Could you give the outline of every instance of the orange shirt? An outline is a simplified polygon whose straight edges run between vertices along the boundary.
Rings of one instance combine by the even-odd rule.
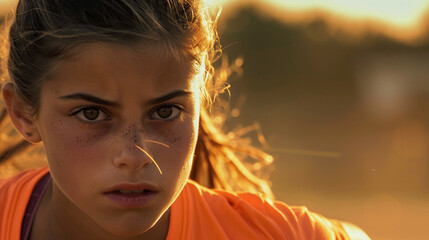
[[[340,222],[333,220],[329,220],[317,214],[310,212],[304,207],[291,207],[281,202],[272,202],[257,195],[248,193],[241,193],[237,194],[218,190],[211,190],[203,187],[191,181],[189,181],[179,197],[172,206],[170,220],[170,228],[167,236],[167,240],[181,239],[190,239],[197,240],[201,239],[210,240],[239,239],[244,239],[248,240],[255,239],[273,239],[277,240],[286,239],[333,239],[349,239]]]
[[[0,180],[0,240],[19,240],[20,238],[22,221],[24,217],[27,205],[31,196],[33,190],[38,181],[48,172],[48,168],[43,168],[39,169],[22,172],[11,178]]]
[[[328,219],[309,211],[304,207],[292,207],[280,202],[272,202],[257,195],[248,193],[231,193],[219,190],[211,190],[203,187],[190,180],[171,208],[170,225],[167,240],[185,239],[200,240],[247,239],[245,240],[258,239],[349,239],[341,223],[337,221]],[[41,178],[48,172],[46,168],[23,172],[11,178],[0,181],[0,240],[19,240],[22,222],[28,202],[34,187]]]

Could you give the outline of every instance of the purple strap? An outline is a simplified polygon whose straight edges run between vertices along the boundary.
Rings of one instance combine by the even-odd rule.
[[[28,204],[26,209],[21,228],[21,235],[20,240],[27,240],[29,237],[30,232],[33,221],[37,210],[41,200],[51,180],[50,174],[48,173],[41,179],[39,181],[34,188]]]

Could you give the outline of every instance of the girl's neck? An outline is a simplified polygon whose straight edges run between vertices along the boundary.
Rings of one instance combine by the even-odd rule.
[[[112,234],[103,229],[95,222],[91,219],[66,197],[62,193],[51,181],[41,201],[35,216],[32,227],[29,239],[34,240],[44,239],[45,240],[57,239],[70,240],[78,239],[82,240],[105,239],[113,240],[156,239],[162,240],[166,239],[169,225],[169,220],[170,210],[167,211],[157,224],[146,232],[140,235],[132,237],[123,237]]]

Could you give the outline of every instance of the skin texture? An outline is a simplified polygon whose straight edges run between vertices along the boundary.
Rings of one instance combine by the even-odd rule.
[[[9,114],[16,127],[29,141],[34,142],[43,141],[53,181],[45,194],[37,212],[31,235],[31,239],[165,239],[168,229],[170,207],[185,185],[190,172],[197,137],[200,102],[200,90],[202,74],[199,65],[190,59],[183,59],[179,62],[156,48],[148,48],[142,43],[132,46],[125,46],[102,43],[90,43],[76,47],[72,57],[57,63],[52,73],[42,85],[39,115],[32,117],[25,112],[25,105],[16,96],[12,84],[7,84],[3,90],[4,97]],[[154,186],[158,190],[146,205],[138,208],[125,209],[108,199],[104,193],[113,186],[121,183],[146,183]],[[111,103],[98,103],[86,98],[82,94],[105,100]],[[181,92],[166,99],[161,97],[177,92]],[[153,161],[159,165],[162,175]],[[28,131],[32,136],[25,136]]]

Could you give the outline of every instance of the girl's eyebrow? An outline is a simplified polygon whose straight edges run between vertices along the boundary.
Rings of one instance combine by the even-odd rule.
[[[81,93],[76,93],[74,94],[67,95],[63,96],[61,96],[58,98],[69,100],[71,99],[84,100],[99,104],[116,107],[119,107],[120,105],[119,103],[102,99],[98,97],[89,94]]]
[[[192,94],[192,92],[184,90],[178,90],[167,94],[151,100],[150,99],[149,104],[156,104],[175,98],[181,96],[187,96]]]
[[[99,104],[104,105],[115,107],[119,107],[120,105],[119,103],[103,99],[89,94],[83,93],[76,93],[74,94],[67,95],[63,96],[60,96],[59,98],[67,100],[73,99],[84,100]],[[149,101],[150,104],[157,104],[171,99],[176,97],[183,96],[187,96],[192,94],[192,92],[184,90],[178,90],[156,98]]]

